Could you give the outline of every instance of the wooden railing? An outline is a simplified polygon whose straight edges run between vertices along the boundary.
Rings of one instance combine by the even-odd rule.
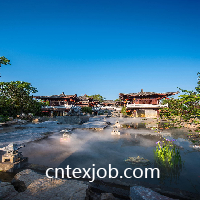
[[[129,108],[141,108],[139,107],[144,108],[157,108],[168,107],[168,103],[163,105],[159,104],[155,105],[151,104],[127,104],[126,107]]]

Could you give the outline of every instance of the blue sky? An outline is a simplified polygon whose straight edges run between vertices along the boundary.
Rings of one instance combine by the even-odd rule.
[[[11,66],[2,66],[0,70],[1,76],[0,81],[24,81],[29,82],[38,89],[37,95],[50,95],[62,93],[84,95],[100,94],[108,99],[117,99],[120,92],[125,93],[137,92],[141,90],[152,92],[162,92],[177,91],[177,87],[192,90],[197,84],[197,73],[200,69],[200,1],[196,0],[140,0],[67,0],[0,0],[0,56],[4,56],[11,60]]]

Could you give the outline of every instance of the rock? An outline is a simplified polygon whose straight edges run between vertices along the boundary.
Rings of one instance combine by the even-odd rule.
[[[21,181],[19,180],[13,179],[11,183],[14,187],[16,191],[20,192],[24,192],[27,188],[24,182],[25,181]]]
[[[4,182],[0,182],[0,199],[15,199],[15,197],[18,193],[15,189],[13,185],[10,184],[12,183]]]
[[[101,196],[100,200],[116,200],[118,199],[114,197],[112,193],[102,193]]]
[[[88,189],[86,191],[86,196],[85,200],[101,200],[101,194],[97,193],[96,192],[92,190],[92,187],[88,187]]]
[[[56,199],[60,200],[64,199],[69,200],[85,200],[86,194],[86,189],[89,187],[84,182],[80,181],[72,180],[55,179],[50,179],[45,176],[46,175],[41,175],[29,169],[22,171],[15,175],[13,182],[20,181],[22,181],[17,184],[20,185],[20,190],[27,188],[24,192],[23,192],[18,193],[14,200],[23,200],[27,199],[32,200],[53,199],[52,200]],[[23,181],[24,185],[22,183]]]
[[[95,188],[93,188],[90,186],[89,186],[86,192],[86,196],[85,200],[118,200],[118,198],[115,198],[112,193],[100,193],[100,192],[95,190]]]
[[[150,161],[147,159],[143,159],[145,158],[139,156],[137,157],[130,157],[124,161],[131,164],[139,164],[146,165],[150,164]]]
[[[134,186],[130,188],[130,199],[133,200],[171,200],[173,199],[168,197],[158,194],[160,193],[155,192],[152,190],[151,189],[140,186]]]

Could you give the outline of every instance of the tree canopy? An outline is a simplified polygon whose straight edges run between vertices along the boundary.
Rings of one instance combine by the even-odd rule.
[[[44,104],[42,102],[38,102],[31,97],[30,95],[37,92],[37,89],[30,84],[31,83],[20,81],[13,81],[9,82],[0,82],[0,115],[11,116],[15,116],[24,113],[30,113],[37,114],[42,111],[41,110],[41,106]]]
[[[105,99],[105,97],[104,97],[99,94],[94,94],[96,95],[87,96],[93,98],[94,100],[98,100],[100,103],[104,101]]]
[[[83,107],[81,108],[82,112],[93,114],[92,113],[92,108],[90,107]]]
[[[0,58],[0,66],[1,68],[1,64],[6,65],[11,65],[10,62],[10,60],[9,60],[3,56],[1,57]],[[0,75],[0,77],[1,77],[1,76]]]
[[[9,60],[3,56],[1,57],[0,58],[0,67],[1,65],[1,64],[6,65],[11,65],[10,62],[10,60]]]
[[[163,103],[168,103],[168,107],[166,108],[162,108],[160,111],[160,113],[161,117],[165,117],[169,119],[173,119],[179,116],[180,120],[183,119],[181,120],[187,121],[193,118],[200,118],[200,74],[198,71],[197,76],[198,74],[198,79],[197,86],[194,91],[190,91],[179,88],[179,90],[185,94],[181,94],[178,98],[178,99],[171,98],[163,100]]]

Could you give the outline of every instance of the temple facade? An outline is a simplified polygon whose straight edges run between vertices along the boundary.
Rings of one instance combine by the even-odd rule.
[[[34,96],[34,98],[44,100],[42,101],[49,102],[49,106],[56,106],[71,105],[76,105],[74,104],[78,101],[77,94],[71,95],[65,95],[64,92],[63,93],[59,95],[45,96]]]
[[[77,94],[71,95],[67,95],[63,93],[59,95],[45,96],[34,96],[35,99],[39,99],[45,102],[48,102],[49,105],[42,108],[42,112],[43,112],[50,116],[64,116],[70,110],[72,106],[89,107],[96,107],[99,103],[99,101],[97,100],[92,100],[94,99],[86,96],[87,95],[77,97]]]
[[[42,112],[43,112],[50,116],[51,115],[61,116],[65,115],[66,112],[69,112],[70,108],[78,102],[77,94],[71,95],[67,95],[63,93],[59,95],[45,96],[34,96],[35,99],[39,99],[45,102],[49,102],[49,105],[42,108]]]
[[[142,92],[135,93],[131,93],[127,94],[121,93],[120,92],[119,97],[121,101],[122,106],[126,107],[128,113],[134,117],[158,117],[159,115],[159,109],[163,107],[168,107],[168,105],[167,104],[163,105],[162,106],[160,100],[169,96],[177,94],[179,92],[168,92],[164,93],[148,92],[144,92],[142,88],[141,91]]]

